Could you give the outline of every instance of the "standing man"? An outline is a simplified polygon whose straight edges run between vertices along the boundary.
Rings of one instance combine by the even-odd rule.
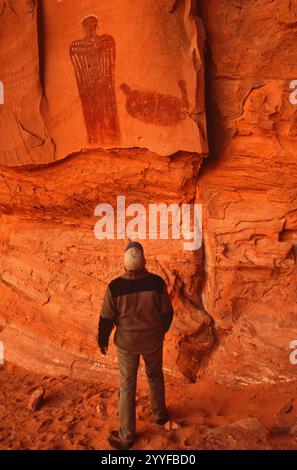
[[[120,431],[111,431],[109,438],[110,445],[122,451],[131,448],[134,442],[136,426],[136,415],[135,402],[137,378],[140,356],[143,357],[150,389],[152,411],[157,424],[162,425],[168,421],[168,415],[166,410],[164,377],[162,367],[163,345],[165,333],[169,330],[173,316],[173,309],[166,285],[162,278],[145,270],[146,262],[142,245],[137,242],[132,242],[126,247],[124,258],[125,274],[113,280],[108,286],[101,311],[99,324],[98,339],[100,350],[104,356],[107,352],[110,333],[115,323],[116,328],[114,342],[118,350],[118,363],[120,374],[120,384],[119,407]]]

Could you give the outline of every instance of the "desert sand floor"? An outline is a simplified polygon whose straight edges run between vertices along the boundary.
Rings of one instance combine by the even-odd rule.
[[[137,438],[134,449],[207,449],[211,448],[224,449],[242,448],[247,449],[257,448],[270,449],[297,449],[297,382],[274,385],[242,386],[228,386],[202,381],[196,384],[178,385],[167,382],[167,399],[171,420],[176,423],[173,427],[178,428],[169,430],[155,424],[151,414],[147,383],[140,377],[138,386],[137,401]],[[71,377],[53,377],[37,375],[6,363],[0,370],[0,449],[63,449],[67,450],[82,449],[110,449],[106,438],[110,430],[118,428],[117,400],[118,394],[118,382],[116,378],[98,377],[98,382],[89,382],[75,379]],[[32,392],[42,385],[45,389],[45,397],[41,409],[35,412],[27,410]]]

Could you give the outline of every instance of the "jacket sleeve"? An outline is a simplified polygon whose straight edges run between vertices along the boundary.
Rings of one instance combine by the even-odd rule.
[[[105,295],[100,314],[98,329],[98,343],[100,347],[107,347],[109,342],[109,338],[116,320],[117,315],[116,302],[114,298],[111,293],[109,286],[105,294]]]
[[[167,291],[167,287],[165,283],[164,284],[164,289],[161,300],[161,314],[164,332],[165,333],[167,333],[171,325],[173,318],[174,312],[170,297]]]

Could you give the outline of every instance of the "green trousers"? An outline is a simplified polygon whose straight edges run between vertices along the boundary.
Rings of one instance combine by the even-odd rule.
[[[155,419],[163,419],[166,415],[165,392],[164,377],[162,368],[163,352],[163,345],[157,349],[150,350],[142,353],[134,353],[118,348],[118,363],[120,375],[119,409],[120,425],[119,437],[126,443],[134,443],[136,427],[136,409],[135,402],[136,396],[137,378],[140,356],[143,357],[150,390],[150,394],[152,410]]]

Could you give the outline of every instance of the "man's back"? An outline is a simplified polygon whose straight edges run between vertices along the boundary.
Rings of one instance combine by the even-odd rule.
[[[160,346],[164,338],[164,334],[168,329],[172,319],[173,312],[170,300],[164,280],[159,276],[149,272],[144,269],[132,277],[127,273],[113,280],[109,285],[106,293],[101,312],[101,318],[107,321],[112,321],[116,324],[115,345],[128,351],[139,352],[145,351],[152,348]]]

